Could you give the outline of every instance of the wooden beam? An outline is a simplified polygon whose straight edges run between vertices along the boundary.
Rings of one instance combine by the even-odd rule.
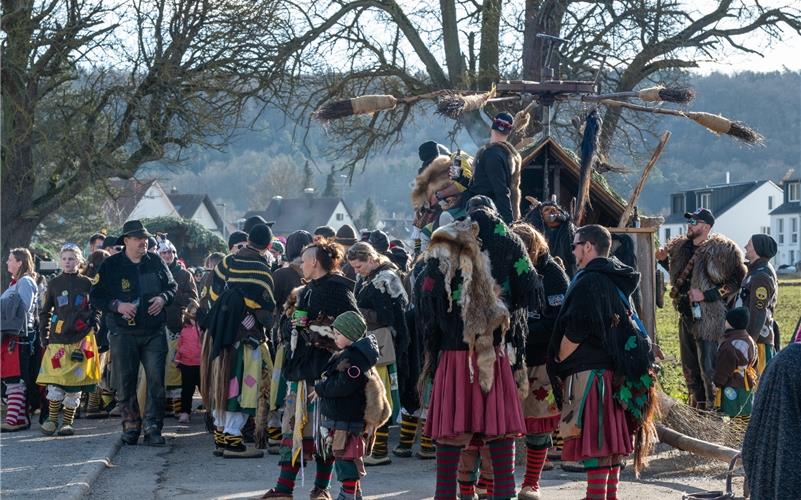
[[[643,170],[639,181],[632,194],[628,204],[627,204],[618,224],[618,228],[626,227],[636,205],[645,183],[654,165],[661,155],[671,135],[670,131],[665,131],[662,136],[650,159]]]
[[[680,433],[661,424],[656,424],[657,434],[660,442],[667,444],[674,448],[692,453],[695,455],[722,461],[729,464],[740,452],[739,450],[693,438],[684,434]]]
[[[499,81],[496,85],[496,91],[499,93],[507,92],[540,94],[545,93],[557,94],[562,93],[581,93],[592,94],[597,93],[597,85],[591,81],[576,81],[560,80],[541,82],[517,80],[508,80],[506,81]]]

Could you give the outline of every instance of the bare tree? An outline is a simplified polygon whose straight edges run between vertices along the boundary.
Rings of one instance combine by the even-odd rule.
[[[540,80],[545,44],[538,32],[567,39],[552,55],[551,63],[559,68],[555,77],[592,79],[605,59],[602,83],[604,91],[629,91],[653,79],[665,78],[672,72],[697,66],[700,61],[721,58],[727,51],[759,53],[761,43],[772,43],[801,33],[801,10],[790,0],[783,6],[767,7],[756,1],[720,0],[708,8],[677,0],[633,0],[588,2],[581,0],[527,0],[523,3],[498,0],[440,0],[438,8],[426,3],[395,0],[347,0],[297,1],[286,3],[286,14],[293,26],[293,34],[279,54],[278,64],[285,68],[284,107],[298,115],[297,106],[305,116],[324,101],[371,93],[413,95],[444,89],[487,89],[494,80],[508,78]],[[336,157],[348,160],[344,165],[351,167],[376,149],[397,142],[410,115],[409,105],[400,105],[393,110],[329,123],[330,132],[341,140],[331,148]],[[601,148],[608,152],[623,117],[618,108],[606,111]],[[462,123],[478,143],[483,141],[488,132],[484,121],[476,113],[462,117]]]
[[[286,198],[294,197],[300,194],[304,186],[304,175],[296,159],[288,155],[280,155],[271,160],[260,180],[254,185],[250,194],[250,207],[256,210],[264,210],[274,196],[280,196]]]
[[[288,36],[274,0],[141,0],[107,3],[103,0],[3,0],[2,29],[6,35],[2,43],[2,244],[4,255],[10,247],[27,245],[36,227],[45,217],[93,183],[112,177],[129,178],[145,162],[178,157],[185,148],[196,143],[219,148],[241,123],[242,112],[248,102],[274,94],[274,75],[265,61],[277,57],[279,41]]]

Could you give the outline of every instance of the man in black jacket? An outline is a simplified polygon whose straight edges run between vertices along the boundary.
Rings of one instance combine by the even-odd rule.
[[[105,319],[109,329],[109,338],[114,360],[112,364],[117,385],[117,397],[121,411],[123,430],[122,441],[126,444],[133,445],[137,443],[142,426],[136,391],[140,363],[144,366],[147,383],[147,397],[144,428],[144,444],[161,447],[165,442],[160,432],[163,425],[165,394],[164,380],[167,349],[165,329],[167,318],[165,307],[173,301],[177,286],[168,268],[158,255],[147,252],[149,233],[139,220],[125,222],[123,230],[124,251],[107,258],[103,263],[94,279],[90,294],[91,303],[99,310],[106,311]]]
[[[519,191],[521,157],[514,147],[507,140],[513,128],[513,118],[509,113],[501,112],[493,120],[490,135],[490,141],[477,152],[474,165],[473,174],[468,190],[468,198],[477,195],[484,195],[492,199],[502,219],[508,224],[519,217],[520,189]]]

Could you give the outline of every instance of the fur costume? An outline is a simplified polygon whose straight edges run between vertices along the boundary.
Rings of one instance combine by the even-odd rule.
[[[388,420],[392,412],[392,408],[387,398],[385,389],[378,373],[374,366],[368,373],[368,379],[365,389],[366,402],[364,419],[365,421],[365,433],[367,436],[365,450],[366,455],[372,454],[372,449],[375,442],[376,431]]]
[[[530,204],[530,208],[524,219],[545,237],[548,243],[550,256],[560,259],[569,277],[574,276],[577,270],[575,258],[572,252],[572,244],[576,228],[568,212],[559,206],[555,201],[541,202],[537,199],[532,197],[525,197]],[[555,213],[557,220],[545,222],[543,214],[546,208]]]
[[[469,220],[463,220],[441,227],[434,232],[429,246],[422,258],[425,262],[436,259],[439,271],[444,277],[444,286],[447,298],[447,312],[452,314],[454,303],[452,285],[454,279],[460,276],[462,281],[462,292],[457,299],[462,327],[462,341],[467,344],[470,352],[476,351],[480,386],[485,393],[489,392],[494,382],[494,365],[496,357],[494,345],[494,333],[499,327],[503,333],[510,327],[510,314],[500,297],[500,290],[492,277],[489,257],[486,252],[481,251],[477,237],[479,229],[478,224]],[[431,311],[420,311],[419,317],[424,323],[438,320]],[[435,362],[436,356],[428,350],[427,366]],[[423,331],[429,331],[424,326]]]
[[[711,290],[718,290],[725,286],[725,293],[721,294],[721,300],[705,301],[700,302],[701,312],[701,320],[692,322],[692,333],[698,339],[718,341],[724,333],[725,316],[730,303],[737,297],[740,285],[747,272],[742,252],[736,243],[721,234],[712,234],[701,246],[695,249],[695,253],[701,252],[690,274],[690,287],[699,289],[705,293]],[[690,251],[689,240],[685,234],[671,240],[667,245],[670,267],[669,271],[671,283],[675,288],[678,279],[694,254]]]
[[[443,189],[451,183],[450,172],[451,160],[449,156],[444,155],[440,155],[433,160],[425,169],[416,176],[411,195],[412,206],[416,211],[421,208],[428,207],[428,201],[435,192]]]

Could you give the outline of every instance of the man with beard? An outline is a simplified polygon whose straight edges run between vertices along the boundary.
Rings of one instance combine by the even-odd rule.
[[[177,287],[171,273],[160,257],[147,251],[149,233],[140,221],[132,220],[124,223],[122,236],[124,251],[106,258],[94,279],[90,294],[90,302],[99,310],[107,312],[105,319],[109,327],[111,350],[114,354],[113,368],[115,375],[118,402],[121,409],[123,430],[122,442],[129,445],[135,445],[142,430],[142,422],[136,397],[136,391],[140,361],[144,368],[148,387],[144,427],[144,444],[161,447],[166,443],[160,432],[163,425],[165,393],[164,384],[164,373],[167,350],[165,327],[167,319],[165,307],[172,303]]]
[[[673,239],[665,247],[657,251],[656,258],[669,272],[672,287],[670,295],[679,314],[679,333],[681,360],[692,406],[704,409],[713,405],[715,393],[713,381],[714,371],[714,362],[719,340],[725,330],[725,314],[733,305],[746,272],[742,253],[734,242],[724,236],[710,233],[715,221],[712,212],[705,208],[700,208],[691,213],[684,213],[688,223],[686,234]]]

